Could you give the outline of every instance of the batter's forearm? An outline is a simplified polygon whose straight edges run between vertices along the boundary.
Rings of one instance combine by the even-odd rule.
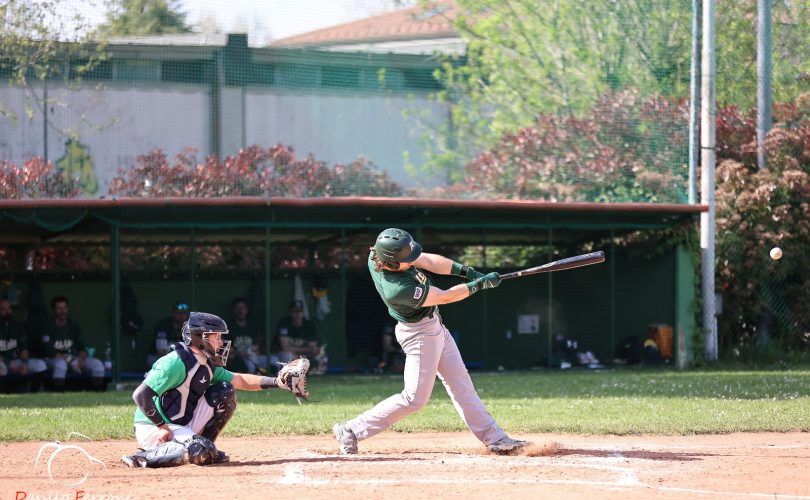
[[[443,256],[436,254],[432,254],[423,252],[414,262],[417,267],[428,271],[437,274],[447,275],[451,273],[453,261]]]

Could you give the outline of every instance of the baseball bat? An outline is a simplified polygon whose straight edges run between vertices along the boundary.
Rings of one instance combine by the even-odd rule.
[[[502,280],[543,273],[559,271],[581,267],[600,263],[605,261],[604,251],[598,251],[590,253],[571,257],[555,261],[539,266],[500,275]]]

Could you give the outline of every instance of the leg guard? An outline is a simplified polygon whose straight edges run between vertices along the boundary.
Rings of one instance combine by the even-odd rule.
[[[209,440],[200,436],[195,436],[184,444],[176,441],[169,441],[154,449],[140,452],[128,457],[122,457],[123,461],[131,467],[146,467],[151,468],[174,467],[189,463],[197,465],[208,465],[214,463],[217,456],[216,446]]]
[[[212,385],[205,391],[205,397],[208,404],[215,410],[212,418],[208,421],[200,434],[212,442],[216,440],[217,437],[235,412],[237,404],[236,393],[234,387],[229,383],[223,382]]]
[[[186,464],[186,445],[175,441],[169,441],[151,450],[139,452],[132,456],[135,462],[141,467],[157,468],[178,466]]]

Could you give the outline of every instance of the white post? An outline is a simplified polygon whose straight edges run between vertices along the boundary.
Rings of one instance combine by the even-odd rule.
[[[702,24],[701,95],[701,203],[708,206],[708,212],[701,213],[700,226],[701,261],[703,311],[703,325],[705,340],[705,352],[707,360],[714,361],[718,358],[717,327],[715,308],[715,177],[716,115],[716,64],[714,18],[714,0],[703,0]]]
[[[688,176],[688,204],[697,204],[698,183],[697,168],[699,151],[698,122],[700,103],[699,99],[700,89],[700,69],[701,59],[700,55],[701,25],[700,27],[702,5],[701,0],[692,0],[692,41],[690,75],[690,99],[689,122],[689,153]]]

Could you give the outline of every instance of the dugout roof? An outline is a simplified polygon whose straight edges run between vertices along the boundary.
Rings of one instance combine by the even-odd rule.
[[[222,198],[126,198],[92,199],[0,200],[0,229],[3,244],[104,244],[110,241],[112,228],[121,229],[121,242],[186,243],[193,231],[196,244],[236,244],[264,241],[269,236],[271,243],[312,245],[332,242],[353,245],[369,245],[383,227],[400,227],[416,232],[426,245],[485,243],[489,245],[544,244],[548,242],[548,229],[553,230],[555,241],[576,240],[595,233],[618,234],[630,231],[666,228],[689,221],[708,208],[703,205],[633,203],[569,203],[515,200],[482,201],[435,199],[356,197],[330,198],[292,198],[228,197]]]

